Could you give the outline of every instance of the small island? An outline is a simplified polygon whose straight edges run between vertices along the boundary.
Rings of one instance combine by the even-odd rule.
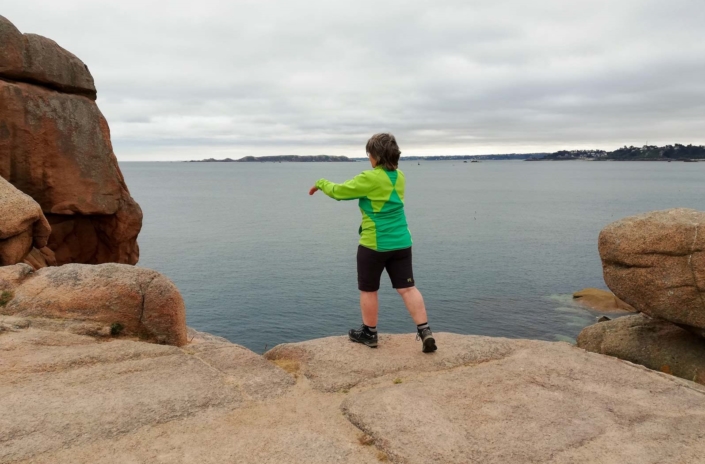
[[[261,157],[247,156],[237,160],[234,160],[230,158],[219,160],[211,158],[200,160],[193,160],[188,162],[354,162],[356,161],[345,156],[317,155],[306,156],[288,155],[284,155],[282,156],[263,156]]]

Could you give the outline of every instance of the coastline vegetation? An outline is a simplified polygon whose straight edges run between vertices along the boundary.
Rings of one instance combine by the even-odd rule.
[[[529,159],[533,161],[588,160],[603,161],[611,160],[618,161],[684,161],[705,160],[705,146],[675,144],[660,147],[653,145],[644,145],[643,147],[625,146],[616,150],[609,152],[602,150],[562,150],[545,156],[541,158]]]

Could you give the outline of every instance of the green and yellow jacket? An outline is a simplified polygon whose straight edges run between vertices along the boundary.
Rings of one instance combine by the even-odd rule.
[[[362,223],[359,229],[360,239],[360,245],[376,251],[391,251],[412,247],[412,240],[404,212],[405,176],[400,170],[388,171],[380,166],[373,169],[364,171],[352,179],[340,184],[333,183],[325,179],[319,179],[314,185],[330,197],[337,200],[349,200],[358,199],[362,217]]]

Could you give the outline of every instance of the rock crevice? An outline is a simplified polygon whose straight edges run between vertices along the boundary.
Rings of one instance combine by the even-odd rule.
[[[688,264],[691,270],[694,285],[700,297],[701,309],[704,315],[705,313],[705,285],[702,289],[698,284],[698,281],[695,268],[693,264],[693,255],[696,251],[701,252],[705,252],[705,250],[696,250],[696,248],[699,230],[699,224],[695,224],[695,232],[693,242],[691,247],[691,251],[688,256]]]
[[[63,87],[50,82],[45,82],[29,77],[16,77],[12,78],[5,75],[0,75],[0,81],[1,81],[13,84],[26,84],[44,89],[45,90],[85,97],[91,100],[95,101],[97,97],[96,92],[78,88]]]

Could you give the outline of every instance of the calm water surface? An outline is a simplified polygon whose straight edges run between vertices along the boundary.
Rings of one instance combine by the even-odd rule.
[[[635,213],[674,207],[705,209],[705,163],[607,162],[550,162],[492,161],[480,162],[402,162],[400,166],[407,178],[406,213],[414,241],[414,268],[417,285],[426,299],[431,327],[436,331],[551,340],[574,339],[582,328],[594,321],[594,315],[571,304],[570,293],[585,287],[605,288],[597,246],[598,232],[610,222]],[[217,334],[257,352],[281,343],[342,334],[360,323],[355,263],[360,215],[356,201],[337,202],[319,193],[309,198],[307,191],[320,176],[339,183],[368,167],[362,163],[120,163],[128,186],[144,212],[144,226],[139,238],[141,266],[156,269],[171,278],[180,289],[187,306],[187,323],[196,329]],[[396,333],[415,331],[414,325],[384,273],[380,295],[380,331]]]

